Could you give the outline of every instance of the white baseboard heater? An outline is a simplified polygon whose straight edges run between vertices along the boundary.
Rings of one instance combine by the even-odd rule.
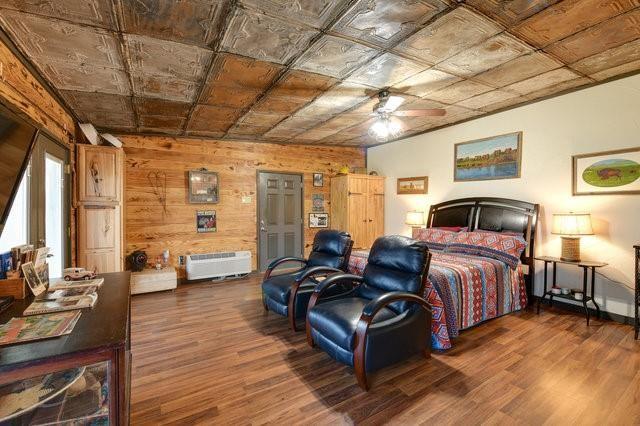
[[[225,252],[188,255],[186,261],[187,280],[212,279],[222,279],[242,277],[248,275],[251,271],[251,253],[248,251],[238,251],[234,252]]]

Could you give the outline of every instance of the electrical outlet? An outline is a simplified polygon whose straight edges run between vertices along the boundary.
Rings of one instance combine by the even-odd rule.
[[[178,261],[179,259],[179,265],[184,265],[184,260],[185,262],[184,256],[180,255],[182,256],[179,256]]]

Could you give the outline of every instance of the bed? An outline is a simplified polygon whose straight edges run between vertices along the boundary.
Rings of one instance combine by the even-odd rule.
[[[531,299],[532,283],[535,272],[534,265],[535,233],[538,217],[539,205],[516,200],[496,198],[465,198],[440,203],[430,208],[427,224],[428,228],[461,227],[474,231],[521,234],[527,244],[518,262],[512,267],[503,261],[488,257],[470,254],[452,253],[439,250],[432,250],[433,255],[428,276],[425,283],[425,298],[431,305],[433,310],[432,333],[432,348],[438,350],[451,349],[453,339],[458,336],[460,331],[497,317],[523,309]],[[349,267],[350,273],[361,274],[367,262],[368,251],[354,251],[350,258]]]

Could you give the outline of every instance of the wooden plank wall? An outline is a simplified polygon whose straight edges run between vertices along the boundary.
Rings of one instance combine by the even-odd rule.
[[[121,136],[126,152],[125,179],[125,221],[126,253],[142,248],[152,259],[166,249],[170,250],[172,264],[178,265],[178,256],[193,253],[239,250],[251,250],[255,270],[257,252],[256,209],[257,171],[295,172],[304,174],[304,190],[305,244],[307,253],[316,230],[308,228],[308,214],[311,210],[312,194],[323,193],[325,197],[325,211],[329,213],[330,191],[330,177],[335,176],[340,166],[365,167],[365,151],[359,148],[288,145],[151,136]],[[218,172],[220,180],[220,202],[214,205],[192,204],[187,203],[187,172],[200,168]],[[208,234],[196,233],[195,220],[196,210],[217,210],[218,232]],[[167,204],[166,213],[150,185],[148,174],[163,171],[167,177]],[[312,187],[312,172],[324,172],[324,188]],[[241,196],[251,196],[250,204],[241,204]],[[178,274],[183,278],[186,272],[181,269]]]

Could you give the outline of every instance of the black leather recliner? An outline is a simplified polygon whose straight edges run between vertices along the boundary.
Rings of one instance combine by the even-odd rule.
[[[424,289],[423,278],[428,271],[431,257],[426,244],[401,236],[386,236],[377,239],[373,245],[362,277],[348,274],[333,274],[316,287],[309,301],[306,326],[308,343],[313,347],[316,343],[335,360],[353,367],[359,384],[363,389],[368,390],[366,373],[387,366],[421,352],[430,357],[432,312],[430,306],[422,297]],[[350,293],[324,301],[323,295],[334,286],[349,284],[353,287]]]
[[[264,308],[288,317],[292,329],[297,332],[296,319],[305,318],[308,302],[313,290],[318,283],[313,277],[346,271],[353,244],[349,233],[333,230],[320,230],[315,236],[311,252],[308,259],[293,257],[286,257],[274,260],[267,268],[262,285],[262,294]],[[276,275],[272,275],[275,268],[284,263],[296,262],[302,264],[302,268],[295,271]],[[336,288],[333,293],[340,292]]]

